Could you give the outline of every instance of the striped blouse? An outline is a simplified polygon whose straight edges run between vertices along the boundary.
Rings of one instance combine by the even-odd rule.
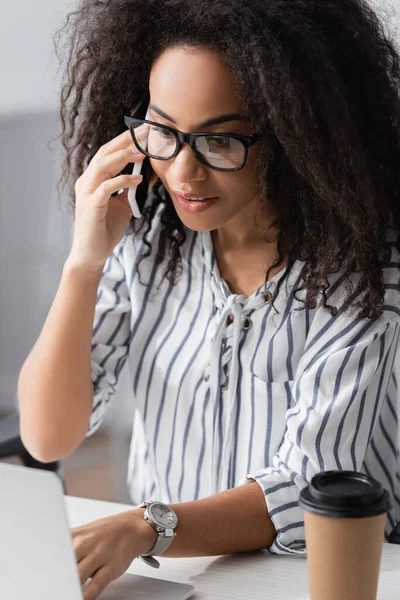
[[[305,544],[302,512],[298,505],[299,492],[317,471],[333,469],[359,470],[375,477],[391,492],[393,507],[388,517],[386,536],[400,519],[400,477],[398,448],[397,385],[393,367],[400,332],[399,253],[392,247],[392,259],[384,268],[386,295],[383,315],[375,320],[354,318],[344,306],[334,318],[319,303],[315,309],[305,309],[294,289],[299,287],[302,262],[298,261],[272,304],[279,273],[249,297],[231,293],[219,273],[209,232],[188,232],[182,251],[182,274],[175,286],[161,278],[167,263],[157,264],[154,258],[160,227],[159,209],[149,235],[153,250],[136,271],[138,260],[147,249],[141,234],[129,230],[107,261],[98,292],[92,344],[92,374],[95,396],[88,436],[99,427],[116,387],[122,367],[129,363],[132,400],[135,406],[128,474],[129,489],[134,505],[149,499],[172,503],[194,500],[244,483],[249,477],[257,481],[264,492],[267,508],[278,534],[269,551],[280,553],[303,553]],[[330,304],[341,306],[346,291],[343,275],[333,275],[329,295]]]

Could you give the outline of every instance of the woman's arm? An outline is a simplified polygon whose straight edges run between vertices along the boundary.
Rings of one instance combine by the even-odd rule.
[[[93,319],[95,310],[96,296],[101,274],[90,274],[71,264],[67,260],[56,296],[38,339],[26,360],[19,375],[18,389],[21,435],[24,445],[35,458],[44,462],[61,459],[75,450],[86,434],[93,403],[93,390],[90,366]]]
[[[318,472],[332,470],[348,470],[359,471],[364,468],[366,456],[370,456],[370,444],[384,408],[387,422],[387,389],[392,375],[393,365],[399,338],[400,327],[396,317],[385,313],[377,320],[351,318],[343,313],[334,318],[321,311],[314,319],[303,355],[298,365],[292,390],[293,404],[286,414],[286,433],[282,444],[270,466],[250,474],[257,482],[264,493],[269,515],[276,529],[276,536],[270,550],[281,554],[305,552],[305,543],[303,514],[298,504],[299,492]],[[394,456],[389,446],[385,447],[386,466],[392,470]],[[391,476],[387,479],[383,469],[378,466],[382,484],[391,491]],[[390,427],[393,445],[397,444],[397,436]],[[371,475],[378,477],[378,471]]]
[[[266,548],[271,544],[275,536],[274,526],[268,516],[264,495],[261,488],[253,480],[243,485],[200,500],[179,504],[171,505],[178,515],[179,523],[176,529],[177,535],[164,557],[181,557],[208,556],[250,551]],[[85,600],[94,600],[111,581],[122,575],[136,557],[149,551],[156,541],[156,532],[144,519],[144,508],[137,508],[105,519],[101,519],[74,529],[72,533],[81,582],[83,584],[92,578],[83,593]],[[151,577],[151,566],[148,573]]]
[[[48,462],[62,458],[74,451],[87,433],[93,403],[92,358],[92,332],[98,289],[104,266],[115,248],[123,239],[132,215],[125,190],[122,195],[112,196],[121,188],[127,188],[134,182],[136,186],[142,178],[118,174],[129,162],[141,162],[143,157],[133,145],[130,133],[126,131],[99,148],[89,165],[75,183],[75,213],[73,242],[57,294],[38,340],[26,360],[20,373],[18,390],[22,439],[30,453],[41,461]],[[99,364],[97,375],[103,375],[103,364]],[[129,321],[122,316],[121,323]],[[120,280],[119,286],[123,286],[124,280]],[[119,297],[116,291],[113,297]]]
[[[246,484],[206,498],[190,502],[170,505],[176,513],[179,521],[176,531],[177,535],[165,555],[169,557],[183,557],[206,556],[236,553],[268,548],[272,543],[276,535],[274,525],[269,517],[263,492],[259,485],[254,481],[250,481]]]
[[[88,433],[93,433],[101,422],[118,381],[117,366],[123,367],[128,351],[130,302],[123,264],[120,260],[124,239],[106,261],[103,273],[93,274],[84,271],[67,260],[58,291],[39,338],[21,370],[18,389],[22,439],[30,453],[44,463],[61,459],[73,452]]]

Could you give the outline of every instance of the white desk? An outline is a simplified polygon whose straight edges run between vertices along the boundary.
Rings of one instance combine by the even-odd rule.
[[[246,598],[254,600],[308,600],[307,569],[307,561],[303,558],[270,555],[262,552],[212,558],[160,559],[160,570],[152,569],[139,560],[134,561],[128,572],[184,583],[191,583],[195,588],[194,600],[236,600]],[[123,505],[71,497],[65,497],[70,526],[74,527],[96,519],[108,516],[122,511],[131,510],[132,506]],[[379,595],[379,600],[398,600],[400,584],[400,546],[385,544],[383,551]]]

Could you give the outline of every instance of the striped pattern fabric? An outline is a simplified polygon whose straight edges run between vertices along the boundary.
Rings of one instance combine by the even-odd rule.
[[[391,493],[393,507],[388,517],[387,536],[400,518],[400,485],[398,439],[398,388],[393,368],[400,330],[399,257],[393,246],[391,262],[384,266],[386,295],[383,316],[373,320],[355,318],[346,306],[333,318],[320,304],[313,310],[300,309],[302,292],[295,296],[303,263],[297,262],[272,306],[271,302],[281,272],[249,297],[232,294],[219,274],[210,234],[189,231],[182,252],[182,275],[175,287],[161,278],[166,264],[157,265],[154,258],[160,228],[158,212],[149,235],[154,249],[136,271],[137,262],[146,250],[141,233],[128,232],[107,261],[98,293],[92,343],[92,375],[95,395],[88,436],[99,427],[114,392],[124,363],[128,362],[131,379],[131,399],[135,409],[128,474],[128,483],[133,504],[152,499],[168,503],[195,500],[244,483],[249,477],[255,479],[264,491],[267,509],[278,534],[269,551],[280,553],[304,553],[303,515],[298,506],[299,492],[317,471],[346,468],[367,473],[379,480]],[[346,292],[344,277],[339,274],[333,277],[329,294],[330,304],[340,306]]]

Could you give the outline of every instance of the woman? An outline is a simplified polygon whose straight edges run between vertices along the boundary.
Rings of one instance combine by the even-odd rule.
[[[71,18],[70,58],[62,99],[63,142],[67,153],[65,179],[72,177],[76,212],[74,239],[54,303],[39,338],[24,365],[19,380],[22,437],[31,454],[45,461],[63,458],[75,450],[87,433],[99,427],[125,362],[129,363],[135,412],[128,483],[134,504],[152,500],[168,504],[160,510],[176,529],[160,551],[158,535],[144,519],[144,507],[76,529],[73,534],[82,584],[92,577],[84,596],[91,600],[136,557],[144,554],[174,556],[211,555],[266,548],[279,553],[304,553],[303,516],[297,504],[300,491],[317,471],[333,469],[361,470],[377,478],[391,493],[394,506],[388,517],[387,536],[400,518],[400,497],[397,452],[396,383],[392,368],[399,335],[400,64],[398,55],[372,10],[361,0],[258,1],[120,0],[97,2],[86,0]],[[126,165],[144,159],[143,127],[149,134],[150,190],[142,219],[133,220],[126,190],[139,180],[120,173]],[[128,118],[131,111],[147,91],[150,95],[149,125]],[[184,139],[178,132],[204,134]]]

